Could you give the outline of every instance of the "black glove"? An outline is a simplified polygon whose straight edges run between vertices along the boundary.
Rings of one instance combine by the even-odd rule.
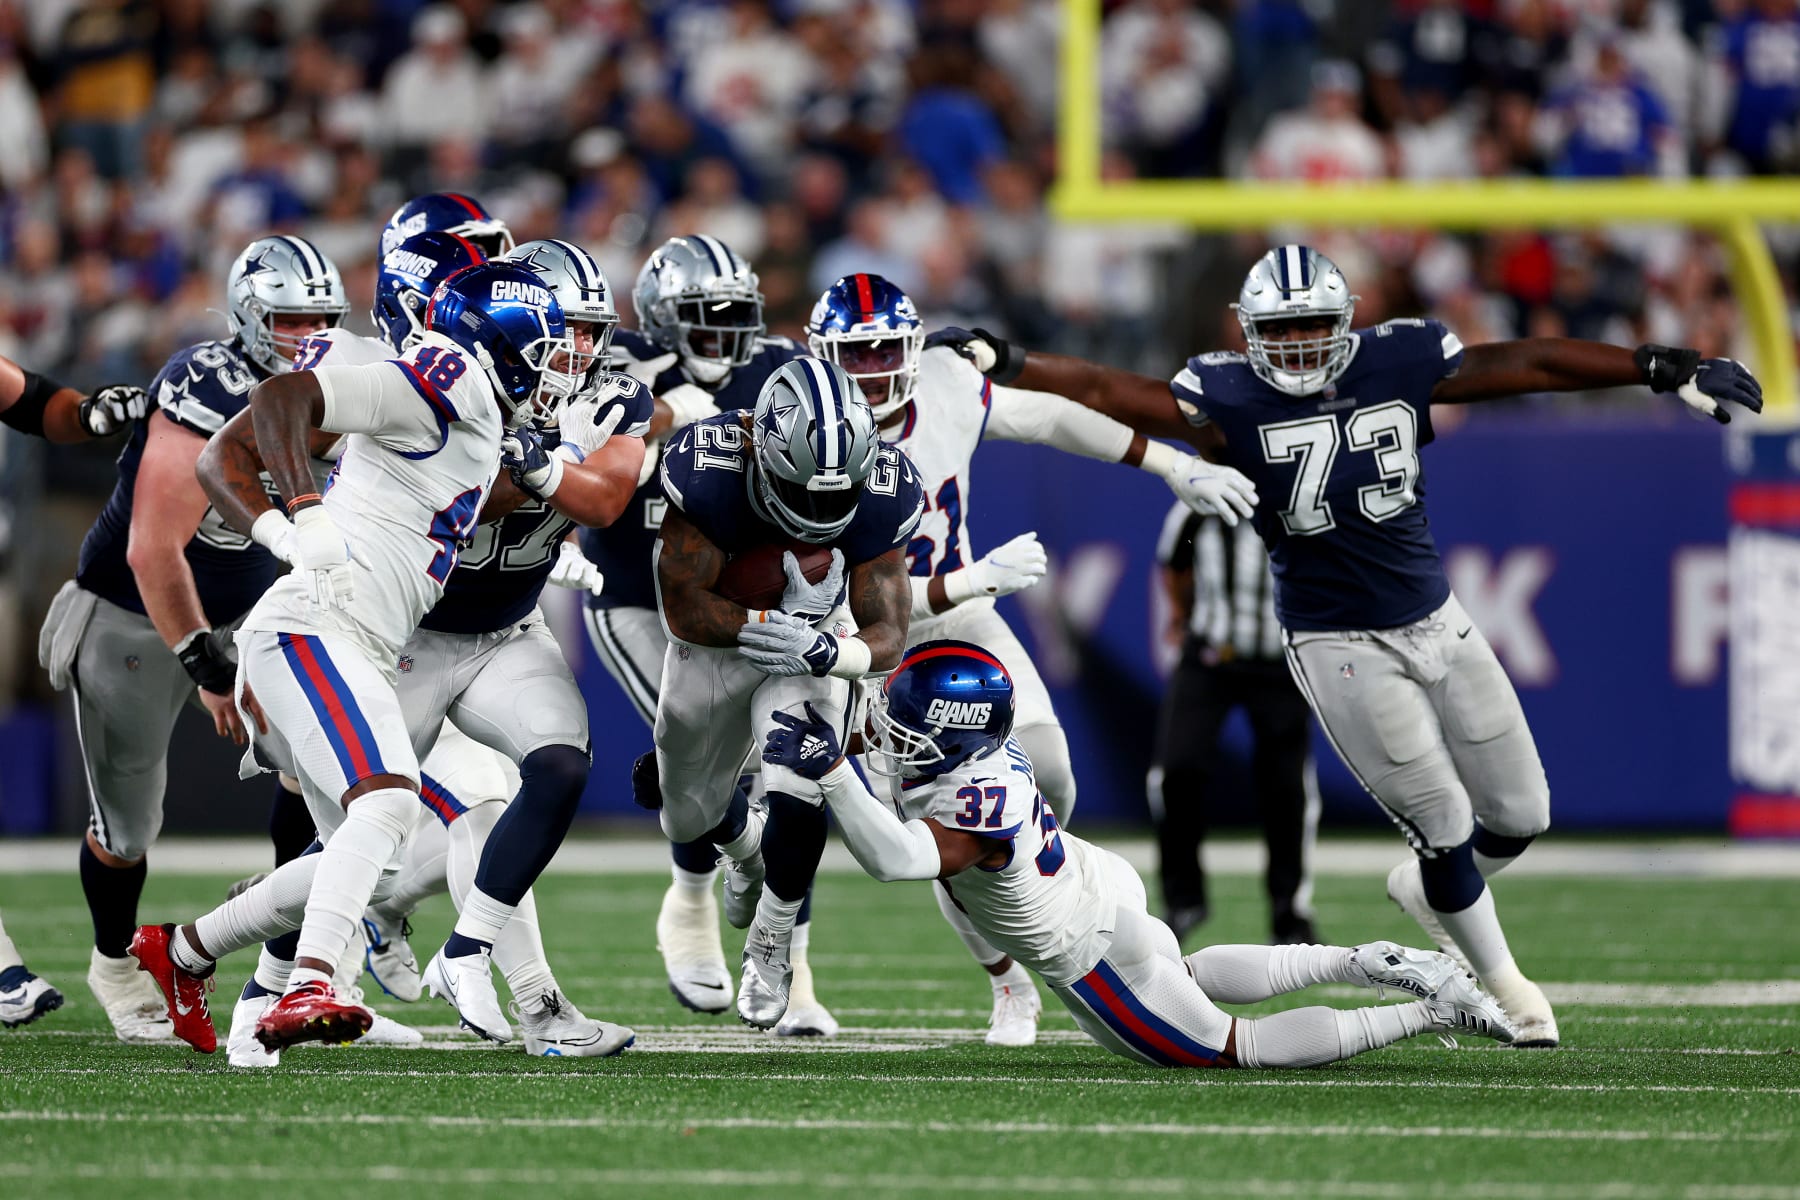
[[[1656,344],[1642,344],[1634,351],[1633,358],[1645,384],[1654,392],[1660,394],[1674,393],[1683,384],[1693,378],[1701,361],[1701,353],[1696,349],[1672,347]]]
[[[650,811],[659,811],[663,805],[659,773],[656,760],[656,752],[652,750],[641,755],[634,761],[631,773],[632,795],[633,801],[640,807]]]
[[[201,689],[219,695],[232,695],[235,687],[236,666],[215,634],[206,630],[196,630],[175,647],[175,653],[184,669]]]
[[[989,379],[1002,384],[1010,384],[1018,378],[1025,366],[1026,350],[1012,346],[1001,337],[978,327],[972,330],[951,326],[931,333],[926,337],[925,348],[947,346],[976,365]]]
[[[148,394],[143,388],[132,385],[105,385],[80,402],[78,413],[81,426],[92,437],[103,437],[118,431],[131,422],[142,419],[147,415],[149,404]]]

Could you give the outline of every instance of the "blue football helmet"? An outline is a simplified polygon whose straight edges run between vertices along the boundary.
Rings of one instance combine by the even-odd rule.
[[[860,273],[838,279],[819,297],[805,329],[812,354],[842,367],[861,387],[878,423],[900,412],[911,400],[918,379],[925,332],[915,306],[905,293],[881,276]]]
[[[457,234],[441,231],[430,231],[410,236],[383,257],[378,269],[372,318],[382,337],[396,352],[405,350],[422,334],[431,297],[438,285],[457,271],[486,261],[486,255],[473,243]]]
[[[442,192],[418,196],[397,209],[382,231],[380,253],[383,258],[408,237],[427,231],[439,231],[453,233],[475,243],[489,259],[509,252],[514,246],[512,235],[504,222],[492,216],[478,201],[460,193]]]
[[[489,379],[508,414],[507,427],[514,430],[532,419],[546,425],[553,423],[560,403],[575,392],[581,381],[569,368],[573,347],[561,308],[552,292],[536,274],[516,264],[491,261],[460,270],[439,285],[432,296],[424,328],[444,335],[468,352]]]
[[[792,538],[816,544],[828,543],[843,532],[854,519],[864,486],[873,470],[881,446],[871,411],[854,381],[840,368],[815,358],[799,357],[784,364],[765,381],[754,406],[752,423],[753,481],[750,496],[763,514]]]
[[[1015,691],[1009,672],[993,654],[971,643],[955,640],[933,640],[912,647],[871,700],[869,714],[870,767],[878,773],[912,779],[934,777],[1003,747],[1011,733],[1015,717]]]
[[[1241,288],[1239,302],[1233,306],[1245,336],[1248,359],[1255,374],[1273,387],[1293,396],[1309,396],[1321,391],[1347,370],[1355,347],[1351,332],[1356,301],[1342,272],[1329,258],[1306,245],[1288,244],[1270,250],[1252,266]],[[1307,338],[1270,338],[1284,324],[1298,321],[1329,324],[1329,333]]]

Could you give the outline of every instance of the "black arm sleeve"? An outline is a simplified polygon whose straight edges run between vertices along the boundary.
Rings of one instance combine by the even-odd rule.
[[[67,387],[50,378],[21,367],[24,379],[24,387],[18,400],[0,412],[0,423],[30,435],[40,437],[45,435],[44,420],[50,398]]]

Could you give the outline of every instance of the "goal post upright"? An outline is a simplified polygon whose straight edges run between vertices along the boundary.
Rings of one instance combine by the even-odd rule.
[[[1730,282],[1746,321],[1770,416],[1787,425],[1800,418],[1800,382],[1783,286],[1759,222],[1800,222],[1800,179],[1766,178],[1698,182],[1633,179],[1587,181],[1515,180],[1421,184],[1387,183],[1316,186],[1211,180],[1154,180],[1105,185],[1101,178],[1100,0],[1064,0],[1057,141],[1058,174],[1049,199],[1058,215],[1073,220],[1177,223],[1212,232],[1264,229],[1276,224],[1481,230],[1533,227],[1591,227],[1638,223],[1672,223],[1707,229],[1717,237],[1726,254]]]

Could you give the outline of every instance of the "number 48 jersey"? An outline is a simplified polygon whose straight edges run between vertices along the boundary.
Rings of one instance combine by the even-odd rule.
[[[1253,479],[1262,498],[1254,522],[1271,555],[1279,619],[1290,630],[1355,630],[1392,628],[1418,621],[1443,605],[1450,592],[1424,511],[1419,448],[1433,439],[1430,399],[1436,384],[1459,369],[1464,351],[1456,335],[1434,320],[1395,320],[1355,332],[1351,362],[1335,383],[1313,396],[1295,397],[1264,383],[1241,354],[1214,353],[1195,356],[1170,384],[1179,409],[1192,424],[1215,424],[1227,439],[1229,463]]]

